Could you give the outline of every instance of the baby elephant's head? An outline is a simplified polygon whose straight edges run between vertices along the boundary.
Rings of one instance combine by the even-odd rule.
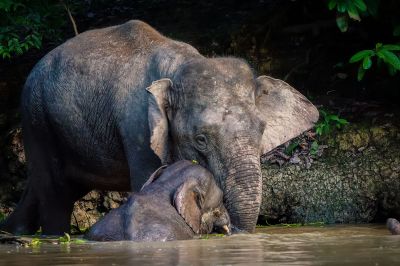
[[[231,225],[229,215],[223,203],[223,193],[216,183],[212,174],[206,169],[200,165],[185,161],[185,165],[178,174],[185,178],[183,182],[176,190],[174,196],[174,205],[180,215],[184,218],[186,222],[193,230],[197,234],[205,234],[214,232],[227,234],[231,234]]]

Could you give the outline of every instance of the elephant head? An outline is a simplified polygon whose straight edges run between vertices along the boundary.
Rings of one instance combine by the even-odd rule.
[[[216,183],[211,172],[199,165],[183,159],[168,166],[164,166],[155,171],[143,186],[140,192],[133,194],[126,203],[108,213],[93,226],[85,236],[87,239],[99,241],[117,241],[122,240],[145,241],[161,241],[190,239],[196,234],[208,234],[214,232],[231,234],[231,226],[228,212],[223,204],[223,193]]]
[[[305,97],[283,81],[264,76],[255,78],[249,66],[243,60],[232,58],[197,58],[183,64],[171,79],[162,79],[154,82],[148,89],[150,93],[148,114],[151,134],[151,147],[163,162],[174,161],[182,159],[196,160],[214,174],[217,182],[224,192],[224,203],[227,208],[234,226],[240,229],[252,232],[255,227],[261,202],[262,186],[261,168],[259,158],[260,154],[264,153],[300,134],[311,127],[318,118],[318,111]]]
[[[142,187],[141,193],[145,193],[154,194],[153,190],[161,187],[170,192],[170,196],[173,200],[173,205],[178,213],[196,234],[206,234],[214,232],[230,234],[231,230],[230,217],[223,203],[223,194],[221,190],[218,186],[212,174],[205,168],[195,163],[185,160],[181,160],[169,166],[163,166],[153,173],[149,179]],[[174,184],[179,184],[176,188]]]

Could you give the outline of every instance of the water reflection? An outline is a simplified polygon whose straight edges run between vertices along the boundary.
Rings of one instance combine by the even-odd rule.
[[[97,243],[63,245],[43,244],[39,247],[29,248],[1,245],[0,250],[0,265],[105,265],[145,265],[149,264],[156,265],[261,265],[269,264],[298,265],[400,265],[400,237],[390,236],[383,226],[368,226],[364,227],[344,226],[335,227],[313,228],[309,227],[295,228],[271,228],[259,230],[259,233],[250,235],[236,235],[219,239],[180,241],[161,243],[133,243],[129,242]]]

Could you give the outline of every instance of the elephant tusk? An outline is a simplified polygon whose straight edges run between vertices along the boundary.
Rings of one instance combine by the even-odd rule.
[[[227,235],[231,235],[231,232],[228,226],[227,225],[223,225],[222,228],[223,229],[225,234]]]

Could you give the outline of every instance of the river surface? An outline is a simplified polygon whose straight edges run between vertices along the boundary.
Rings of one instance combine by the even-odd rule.
[[[89,242],[82,244],[56,244],[44,243],[35,247],[23,247],[12,245],[0,245],[0,265],[129,265],[268,265],[400,265],[400,236],[391,236],[383,225],[351,226],[345,226],[301,227],[293,228],[278,227],[258,228],[255,234],[234,235],[229,237],[152,243],[114,242],[107,243]]]

